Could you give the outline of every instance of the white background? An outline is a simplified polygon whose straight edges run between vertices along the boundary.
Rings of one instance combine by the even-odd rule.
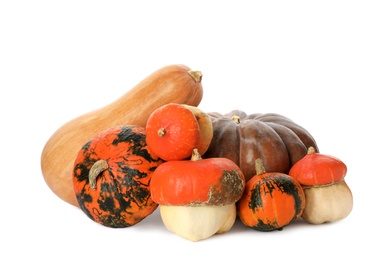
[[[389,136],[390,36],[390,10],[388,1],[202,1],[41,1],[10,1],[0,1],[0,14],[1,168],[0,259],[38,258],[61,259],[130,259],[136,257],[172,259],[206,259],[210,253],[221,259],[257,258],[332,259],[362,257],[366,259],[389,259],[388,246],[389,227],[388,223],[389,187]],[[79,209],[60,200],[46,185],[40,172],[40,154],[45,143],[54,131],[70,119],[114,101],[157,68],[174,63],[184,64],[203,73],[204,97],[199,107],[208,112],[215,111],[226,113],[233,109],[262,113],[273,112],[285,115],[308,130],[315,138],[322,153],[338,157],[348,165],[346,180],[354,196],[354,208],[348,217],[339,222],[314,226],[299,220],[280,231],[265,233],[246,228],[238,221],[229,232],[198,242],[188,241],[165,230],[157,211],[137,225],[126,229],[110,229],[92,222]]]

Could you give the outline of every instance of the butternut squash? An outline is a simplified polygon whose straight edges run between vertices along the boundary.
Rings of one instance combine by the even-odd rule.
[[[202,75],[201,71],[194,71],[182,64],[173,64],[161,68],[155,71],[145,78],[122,96],[113,102],[100,108],[81,115],[69,121],[56,130],[46,143],[41,154],[41,170],[45,181],[49,187],[59,198],[72,205],[79,207],[73,189],[72,177],[73,165],[78,152],[81,148],[91,137],[100,132],[113,126],[120,125],[135,125],[145,127],[148,117],[154,110],[163,105],[170,103],[181,103],[197,107],[203,98]]]

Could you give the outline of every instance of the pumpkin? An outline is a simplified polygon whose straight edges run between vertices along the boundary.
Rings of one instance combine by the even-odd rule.
[[[290,168],[300,159],[306,155],[308,147],[312,146],[318,149],[315,140],[308,131],[290,119],[279,114],[272,113],[260,114],[262,113],[247,114],[243,111],[239,110],[235,110],[223,115],[217,112],[209,112],[213,125],[213,137],[209,147],[203,158],[222,157],[230,159],[236,163],[244,173],[247,180],[256,175],[254,164],[257,158],[261,158],[266,171],[269,172],[279,172],[288,174]]]
[[[166,161],[173,160],[181,160],[190,158],[193,150],[195,147],[202,156],[208,148],[211,141],[213,132],[211,119],[208,114],[196,107],[183,104],[169,103],[155,110],[149,117],[146,126],[146,141],[149,147],[161,158]]]
[[[74,160],[79,150],[92,136],[113,126],[122,125],[136,125],[145,127],[148,117],[154,110],[163,105],[173,102],[181,103],[196,106],[200,103],[203,93],[201,72],[192,70],[185,65],[175,64],[163,67],[155,71],[148,76],[122,96],[113,102],[98,109],[81,115],[69,121],[56,130],[46,143],[42,151],[41,158],[41,170],[45,181],[49,188],[60,198],[71,205],[78,206],[73,190],[72,183],[72,169]]]
[[[303,189],[299,183],[293,178],[285,173],[275,172],[266,172],[261,159],[255,159],[256,175],[246,182],[245,189],[242,197],[237,203],[238,216],[245,226],[249,227],[258,231],[268,231],[281,230],[286,226],[295,221],[302,215],[304,210],[306,201]]]
[[[314,147],[309,147],[307,155],[295,164],[290,170],[289,175],[293,177],[303,186],[307,203],[302,216],[303,219],[312,224],[321,224],[327,222],[333,222],[341,220],[345,218],[351,213],[353,206],[353,198],[352,193],[345,180],[347,169],[346,164],[338,158],[334,156],[317,153]]]
[[[233,225],[236,219],[236,208],[235,204],[242,195],[244,189],[245,181],[244,175],[238,166],[230,160],[225,158],[214,158],[202,159],[196,148],[194,149],[193,154],[190,160],[167,161],[157,167],[151,179],[150,188],[152,199],[160,205],[160,214],[165,227],[171,232],[191,241],[199,241],[210,237],[215,234],[227,233]]]
[[[128,227],[137,224],[154,211],[159,206],[151,199],[150,190],[150,180],[154,171],[163,161],[150,151],[146,144],[144,127],[136,126],[117,126],[108,129],[97,134],[82,147],[77,156],[74,162],[73,181],[74,193],[81,210],[91,219],[96,222],[108,227],[119,228]]]

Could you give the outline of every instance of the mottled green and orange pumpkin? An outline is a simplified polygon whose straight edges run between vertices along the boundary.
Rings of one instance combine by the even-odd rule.
[[[213,126],[213,137],[207,151],[203,156],[203,158],[221,157],[230,159],[238,165],[244,173],[247,181],[256,174],[254,165],[257,158],[261,158],[266,171],[269,172],[279,172],[288,174],[290,168],[299,160],[307,154],[308,147],[313,146],[318,152],[318,147],[314,138],[307,130],[292,120],[282,115],[274,113],[258,113],[248,114],[241,110],[233,110],[225,115],[217,112],[209,112]]]
[[[304,191],[299,182],[287,174],[278,172],[266,172],[261,160],[258,157],[255,162],[256,175],[246,182],[244,193],[241,198],[237,203],[237,212],[240,219],[244,225],[259,231],[266,231],[281,230],[286,226],[300,218],[303,213],[306,202]]]
[[[151,198],[149,184],[154,171],[163,161],[158,157],[147,147],[144,127],[129,125],[112,127],[93,136],[80,150],[74,163],[73,178],[73,186],[77,201],[82,211],[91,219],[96,222],[108,227],[119,228],[128,227],[137,224],[154,211],[159,206]]]

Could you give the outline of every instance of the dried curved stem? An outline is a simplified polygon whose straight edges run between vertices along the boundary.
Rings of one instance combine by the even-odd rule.
[[[96,188],[96,179],[99,174],[105,170],[108,169],[108,164],[106,160],[99,160],[95,162],[89,171],[89,183],[91,188],[95,190]]]

